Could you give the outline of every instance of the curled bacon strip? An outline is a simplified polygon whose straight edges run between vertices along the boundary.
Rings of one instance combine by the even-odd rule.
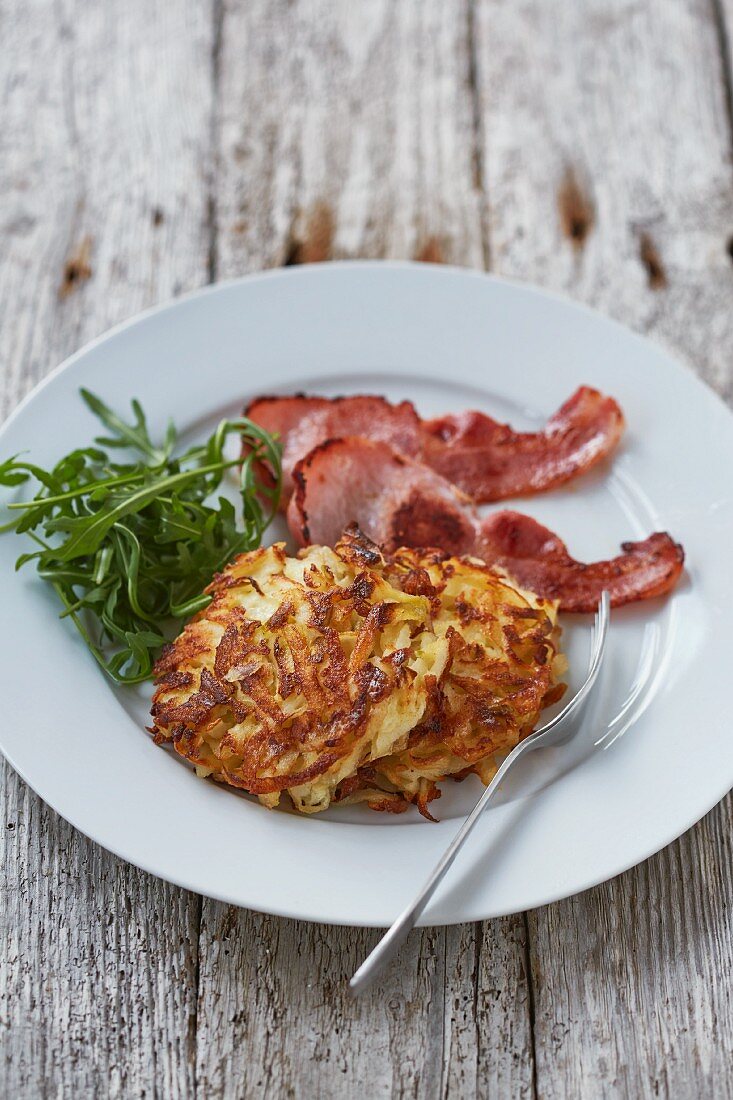
[[[547,490],[563,483],[590,468],[616,448],[625,427],[621,409],[614,400],[587,386],[581,386],[550,419],[542,431],[520,433],[480,412],[470,411],[423,422],[423,461],[478,502],[488,502]]]
[[[615,449],[625,426],[622,411],[614,400],[584,385],[552,416],[542,431],[521,433],[476,410],[422,421],[409,400],[394,405],[379,396],[357,396],[332,399],[302,395],[260,398],[250,403],[244,414],[271,433],[277,433],[283,445],[283,470],[289,471],[316,446],[330,438],[357,436],[385,442],[401,454],[421,460],[479,503],[548,490],[587,470]],[[286,505],[293,486],[287,474],[282,494]]]
[[[388,445],[359,437],[325,441],[298,463],[294,471],[295,491],[288,510],[289,527],[301,546],[310,543],[335,544],[346,527],[354,521],[366,535],[390,551],[402,546],[435,547],[451,555],[475,555],[491,565],[500,565],[521,584],[548,598],[558,599],[564,611],[594,612],[603,589],[609,590],[614,606],[660,595],[672,589],[683,569],[684,551],[666,533],[655,534],[642,542],[622,544],[622,553],[611,560],[588,564],[575,561],[559,538],[529,516],[502,510],[482,520],[470,500],[432,469],[391,449]]]
[[[481,556],[488,562],[502,565],[523,586],[547,598],[559,599],[562,611],[591,612],[596,610],[601,592],[608,589],[614,606],[663,595],[675,586],[683,569],[685,551],[666,532],[656,533],[642,541],[621,543],[621,554],[610,560],[586,564],[572,558],[563,542],[552,532],[531,517],[503,509],[481,523]]]

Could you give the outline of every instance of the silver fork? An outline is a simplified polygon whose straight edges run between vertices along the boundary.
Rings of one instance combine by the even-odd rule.
[[[366,989],[394,956],[414,926],[438,886],[453,863],[458,853],[504,777],[521,756],[537,748],[557,744],[567,739],[567,733],[561,729],[566,720],[581,707],[587,698],[598,677],[604,655],[610,616],[610,593],[603,591],[594,620],[591,642],[591,653],[587,677],[579,691],[555,717],[520,742],[504,760],[413,902],[402,912],[355,973],[349,983],[351,992],[357,995]]]

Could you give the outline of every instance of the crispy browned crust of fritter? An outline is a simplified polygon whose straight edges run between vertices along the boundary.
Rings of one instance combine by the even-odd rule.
[[[208,587],[213,602],[190,622],[157,663],[152,730],[158,742],[169,742],[204,774],[257,795],[270,806],[287,790],[297,808],[309,812],[325,809],[330,802],[365,801],[371,808],[400,813],[413,803],[429,818],[428,803],[440,794],[436,783],[450,774],[459,779],[474,771],[487,783],[499,757],[533,729],[542,708],[559,695],[555,605],[517,591],[503,575],[471,559],[451,558],[437,551],[402,550],[387,556],[357,531],[349,531],[335,549],[312,547],[289,559],[282,543],[237,557]]]

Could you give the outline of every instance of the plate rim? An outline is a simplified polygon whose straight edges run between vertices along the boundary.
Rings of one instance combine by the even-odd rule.
[[[217,294],[228,288],[264,281],[298,278],[324,269],[375,270],[381,269],[411,271],[429,269],[442,275],[470,276],[478,280],[515,288],[541,299],[555,301],[613,326],[643,346],[651,346],[661,351],[667,361],[704,390],[733,421],[733,415],[725,402],[707,382],[665,345],[641,334],[599,310],[575,300],[568,295],[545,289],[535,284],[455,265],[427,264],[415,261],[344,260],[320,264],[298,265],[297,269],[271,269],[213,283],[144,310],[122,321],[89,341],[46,374],[15,407],[0,426],[0,445],[8,430],[44,389],[86,355],[112,338],[145,320],[176,310],[185,303]],[[0,750],[13,768],[36,794],[60,816],[90,840],[142,870],[195,893],[201,893],[201,887],[186,876],[162,874],[151,862],[126,854],[124,844],[111,844],[100,839],[77,822],[75,815],[58,810],[54,799],[46,798],[15,760],[13,754],[0,743]],[[569,893],[565,890],[532,900],[526,908],[534,908],[584,891],[611,879],[650,858],[681,836],[724,798],[733,785],[726,777],[721,790],[702,813],[694,811],[680,828],[641,858],[633,857],[610,874],[603,871]],[[240,897],[219,892],[206,895],[230,904],[247,906],[257,911],[293,919],[347,926],[383,927],[372,920],[337,919],[297,908],[243,903]],[[453,919],[434,922],[420,920],[420,926],[446,926],[477,918],[457,914]],[[512,908],[497,909],[484,919],[522,911]],[[454,827],[449,819],[443,831],[453,833]]]
[[[285,267],[271,268],[219,280],[188,291],[137,312],[110,327],[86,342],[45,374],[20,401],[0,424],[0,440],[7,428],[40,391],[75,362],[108,340],[140,322],[169,311],[173,312],[179,305],[215,294],[222,290],[240,285],[281,278],[286,279],[329,269],[379,269],[413,271],[430,270],[437,273],[470,276],[500,285],[512,287],[544,299],[549,299],[591,316],[613,326],[643,345],[650,345],[668,357],[675,367],[703,387],[712,398],[733,418],[733,412],[716,390],[673,350],[653,336],[644,335],[602,310],[560,291],[546,288],[535,282],[501,275],[477,268],[425,261],[393,259],[340,259],[306,263]]]

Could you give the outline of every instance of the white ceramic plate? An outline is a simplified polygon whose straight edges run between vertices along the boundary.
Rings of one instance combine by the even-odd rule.
[[[487,813],[423,918],[424,925],[468,921],[526,909],[572,894],[615,875],[658,850],[694,823],[733,786],[733,745],[728,720],[733,596],[729,558],[733,541],[733,418],[717,397],[660,349],[593,312],[533,289],[470,272],[420,265],[354,263],[290,269],[215,287],[130,322],[75,355],[24,402],[0,432],[0,457],[28,449],[42,465],[91,438],[97,425],[76,394],[82,384],[122,410],[133,395],[141,399],[155,430],[170,417],[198,435],[259,391],[375,392],[414,400],[424,414],[476,406],[522,427],[541,423],[582,382],[615,395],[627,414],[629,430],[613,463],[568,487],[518,504],[560,533],[576,556],[587,559],[611,556],[621,541],[666,528],[686,546],[688,570],[674,597],[614,612],[606,671],[593,711],[572,745],[533,755]],[[446,784],[437,826],[411,812],[397,818],[353,806],[310,819],[273,811],[195,776],[181,760],[154,745],[145,732],[147,693],[112,689],[69,625],[59,622],[53,593],[29,569],[13,574],[20,538],[0,536],[2,712],[2,749],[18,772],[53,808],[94,840],[140,867],[192,890],[254,909],[313,920],[360,925],[387,925],[419,886],[480,789],[478,783]],[[572,688],[584,675],[589,630],[581,617],[565,617]]]

